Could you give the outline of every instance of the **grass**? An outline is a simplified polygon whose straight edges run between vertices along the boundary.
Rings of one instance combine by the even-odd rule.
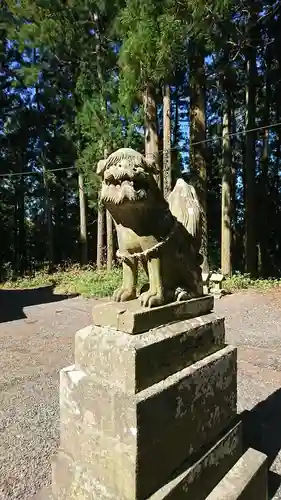
[[[113,291],[120,285],[122,278],[122,272],[121,267],[115,267],[109,274],[105,269],[98,271],[92,266],[88,266],[82,267],[78,265],[73,265],[66,268],[58,268],[55,272],[51,274],[46,270],[39,271],[27,276],[15,279],[8,280],[0,284],[0,288],[5,289],[16,289],[35,288],[43,286],[52,285],[55,293],[64,294],[78,294],[88,298],[93,297],[106,297],[112,295]],[[281,287],[281,280],[275,279],[251,279],[249,275],[245,275],[237,273],[223,282],[223,288],[228,293],[234,293],[240,290],[253,289],[263,291],[269,290],[273,288]],[[144,274],[140,272],[140,285],[146,281]]]
[[[235,273],[232,277],[226,278],[223,282],[223,288],[226,292],[230,293],[234,293],[240,290],[253,289],[260,291],[266,291],[275,288],[281,287],[281,280],[275,278],[261,279],[263,278],[256,279],[252,279],[249,274]]]
[[[17,278],[8,280],[0,284],[0,288],[5,289],[17,289],[36,288],[51,285],[54,287],[54,293],[65,294],[78,294],[87,298],[94,297],[109,297],[120,284],[122,280],[122,271],[121,267],[116,267],[109,273],[104,269],[99,271],[93,266],[86,266],[82,267],[78,265],[72,265],[66,268],[58,268],[55,272],[51,274],[46,270],[39,271],[32,274]],[[140,284],[145,283],[145,276],[140,272]]]

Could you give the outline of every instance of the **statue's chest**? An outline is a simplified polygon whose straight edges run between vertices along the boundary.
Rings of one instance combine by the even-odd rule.
[[[135,232],[131,229],[120,225],[116,225],[119,247],[120,252],[137,253],[148,250],[156,244],[158,240],[153,235],[145,234],[140,235]]]
[[[124,227],[125,226],[120,225],[116,225],[119,248],[122,251],[134,252],[138,252],[142,250],[141,245],[141,239],[132,229]]]

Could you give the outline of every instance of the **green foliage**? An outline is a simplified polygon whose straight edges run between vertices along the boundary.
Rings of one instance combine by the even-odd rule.
[[[79,294],[85,297],[106,297],[111,296],[114,290],[119,286],[122,279],[122,271],[120,267],[116,267],[109,273],[105,270],[97,271],[95,267],[89,266],[82,267],[73,265],[65,268],[58,267],[58,270],[51,275],[46,269],[14,280],[8,280],[3,283],[0,288],[5,289],[15,289],[36,288],[41,286],[54,285],[54,293],[65,294]],[[140,278],[140,286],[146,282],[145,274],[141,273]]]
[[[109,297],[120,284],[122,277],[122,271],[121,267],[116,267],[109,273],[104,269],[98,272],[94,266],[85,266],[71,265],[64,267],[58,267],[54,273],[50,274],[47,269],[43,270],[15,279],[11,277],[1,284],[0,288],[5,289],[19,289],[36,288],[49,285],[54,286],[54,293],[63,294],[78,294],[84,297],[89,298]],[[251,289],[257,291],[267,291],[272,289],[281,287],[281,280],[275,279],[251,279],[249,275],[238,273],[223,281],[223,289],[228,293]],[[140,274],[140,287],[148,281],[143,271]]]
[[[122,97],[126,100],[144,88],[148,82],[152,82],[156,88],[163,82],[174,82],[177,74],[186,65],[189,43],[194,37],[201,43],[202,47],[206,50],[218,21],[221,21],[231,2],[224,0],[213,0],[209,2],[202,1],[196,2],[186,0],[182,3],[175,0],[128,0],[117,18],[116,29],[123,41],[119,56],[119,63],[122,69]]]
[[[104,157],[105,149],[109,152],[124,146],[129,146],[138,149],[141,137],[136,128],[142,124],[142,115],[141,110],[138,110],[129,117],[127,110],[118,99],[118,87],[112,85],[107,94],[108,104],[101,94],[94,95],[92,99],[85,101],[80,111],[77,115],[77,125],[79,129],[80,137],[83,137],[82,143],[85,145],[81,150],[77,164],[82,170],[84,174],[88,193],[91,205],[97,207],[97,192],[100,185],[100,180],[95,173],[97,162]]]
[[[176,59],[176,50],[180,54],[179,48],[180,46],[179,40],[183,40],[185,28],[185,23],[178,19],[169,7],[170,2],[164,1],[152,2],[148,0],[142,1],[138,1],[133,0],[127,2],[125,7],[121,12],[118,28],[120,33],[125,40],[122,45],[120,53],[120,63],[126,70],[124,73],[129,82],[134,81],[137,90],[144,86],[149,80],[158,85],[160,79],[169,77],[173,68],[173,63]]]
[[[231,277],[226,278],[223,282],[223,288],[226,292],[230,293],[234,293],[241,290],[252,289],[262,291],[266,291],[275,288],[281,287],[281,280],[272,278],[266,279],[252,279],[249,274],[236,273]]]

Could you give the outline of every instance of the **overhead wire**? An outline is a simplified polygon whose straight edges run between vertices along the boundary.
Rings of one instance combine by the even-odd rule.
[[[210,138],[204,140],[191,142],[189,146],[194,146],[206,143],[213,143],[217,141],[225,139],[227,137],[232,137],[254,132],[267,129],[281,126],[281,121],[271,124],[269,124],[249,129],[245,129],[237,132],[229,133],[223,135]],[[60,171],[73,170],[77,170],[76,165],[71,167],[61,167],[53,169],[46,169],[45,172],[41,171],[19,172],[4,173],[0,173],[0,177],[7,177],[29,175],[41,175],[50,173],[54,172],[55,173]],[[158,151],[158,153],[167,153],[167,152],[179,150],[179,152],[184,152],[184,148],[174,147],[175,148],[163,149]],[[147,153],[146,156],[150,155],[155,156],[157,153]]]
[[[64,167],[53,169],[46,169],[45,172],[41,171],[37,171],[21,172],[3,173],[0,174],[0,177],[13,176],[33,175],[40,175],[47,174],[50,172],[56,172],[64,170],[68,170],[75,169],[77,168],[74,166],[72,167]]]

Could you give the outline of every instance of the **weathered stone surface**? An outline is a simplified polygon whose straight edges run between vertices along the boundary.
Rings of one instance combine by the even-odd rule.
[[[190,463],[183,467],[180,473],[164,486],[150,497],[149,500],[205,500],[207,496],[241,456],[242,452],[242,426],[240,421],[219,439],[216,444],[209,449],[190,466]]]
[[[60,450],[52,463],[52,492],[54,500],[122,500],[121,498],[114,496],[114,494],[108,490],[106,486],[98,481],[95,477],[91,468],[88,468],[74,462],[71,456]]]
[[[195,500],[205,500],[206,496],[236,462],[242,454],[241,431],[241,423],[237,424],[221,437],[216,444],[206,451],[193,463],[183,467],[181,472],[158,491],[149,496],[149,500]],[[129,488],[126,496],[119,496],[116,490],[112,490],[106,486],[107,484],[97,480],[95,476],[95,467],[91,464],[76,463],[70,455],[60,450],[53,464],[53,490],[55,500],[92,500],[96,499],[103,500],[122,500],[126,498],[133,500],[148,498],[137,495],[135,485],[127,484],[127,478],[126,471],[123,472],[124,487]],[[51,500],[51,497],[41,497],[37,500]],[[159,466],[155,462],[153,470]]]
[[[123,499],[131,500],[135,485],[137,499],[145,498],[161,487],[187,457],[191,457],[207,444],[212,442],[230,423],[236,414],[236,348],[226,347],[217,352],[138,393],[125,394],[118,385],[111,383],[105,384],[72,367],[61,371],[61,448],[71,455],[78,464],[83,463],[93,469],[94,477],[101,483],[114,485],[114,492]]]
[[[78,331],[75,338],[75,355],[76,367],[80,369],[102,383],[113,385],[117,388],[128,393],[135,393],[144,389],[220,349],[225,346],[225,338],[224,319],[213,314],[178,322],[151,330],[145,334],[131,335],[111,328],[94,326]]]
[[[123,303],[110,302],[103,304],[95,305],[92,311],[93,323],[98,326],[110,327],[131,334],[138,334],[163,325],[167,325],[174,322],[196,317],[209,313],[213,310],[214,302],[213,297],[209,295],[181,302],[175,302],[151,309],[147,308],[143,308],[138,300],[134,300]]]
[[[54,496],[53,498],[51,487],[46,487],[48,488],[44,488],[38,493],[34,496],[33,496],[32,500],[54,500]]]
[[[250,448],[244,454],[208,496],[205,500],[267,500],[268,498],[267,476],[268,472],[267,467],[267,457],[262,453]]]

